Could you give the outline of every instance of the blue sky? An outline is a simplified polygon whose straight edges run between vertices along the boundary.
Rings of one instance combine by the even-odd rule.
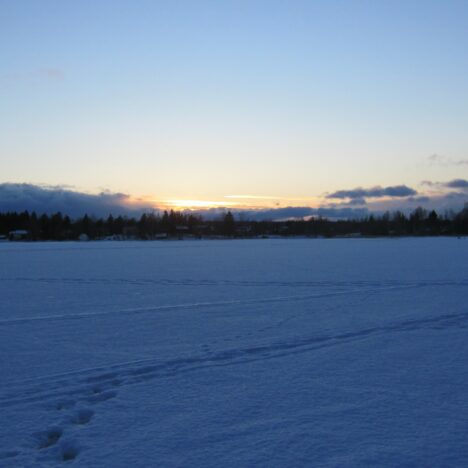
[[[468,10],[467,1],[177,1],[34,1],[0,2],[0,152],[1,182],[61,185],[89,193],[117,192],[161,206],[187,200],[212,202],[224,206],[321,206],[331,202],[326,194],[363,188],[407,186],[419,194],[442,197],[450,180],[468,178]],[[384,197],[366,201],[381,206],[397,206],[401,198]]]

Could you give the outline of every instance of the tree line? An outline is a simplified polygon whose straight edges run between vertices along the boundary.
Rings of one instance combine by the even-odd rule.
[[[352,237],[365,236],[405,236],[468,235],[468,204],[459,212],[448,212],[443,215],[419,207],[407,215],[400,211],[369,215],[360,219],[332,220],[315,216],[307,220],[269,221],[255,221],[235,220],[231,212],[227,212],[215,220],[204,220],[201,216],[172,210],[161,213],[147,213],[138,218],[109,215],[106,219],[85,215],[75,220],[59,212],[51,215],[31,213],[27,211],[0,213],[0,235],[7,238],[14,232],[22,231],[22,238],[29,240],[72,240],[80,238],[97,239],[153,239],[195,237],[239,237],[290,236],[331,237],[344,236]]]

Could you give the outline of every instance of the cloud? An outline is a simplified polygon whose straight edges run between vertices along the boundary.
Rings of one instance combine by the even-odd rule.
[[[65,75],[63,71],[57,68],[44,68],[39,71],[41,75],[49,79],[54,80],[61,81],[65,79]]]
[[[343,201],[338,202],[340,203],[328,203],[321,206],[323,208],[338,208],[353,207],[367,205],[367,201],[363,198],[357,197],[359,198],[354,198],[349,200]]]
[[[360,188],[349,190],[340,190],[326,196],[327,199],[344,199],[348,198],[352,199],[375,198],[385,197],[400,198],[417,195],[417,192],[413,189],[404,185],[397,185],[399,186],[381,187],[376,187],[368,189]]]
[[[468,165],[468,159],[455,159],[442,155],[435,153],[429,156],[428,155],[427,161],[429,165],[452,166],[457,166]]]
[[[242,218],[247,220],[264,221],[269,220],[292,219],[301,219],[305,217],[313,215],[314,208],[306,207],[284,207],[282,208],[265,209],[249,210],[238,210],[236,214]]]
[[[423,206],[428,209],[433,209],[440,213],[452,210],[457,211],[463,208],[468,201],[468,194],[458,191],[452,191],[448,192],[437,192],[422,196],[410,197],[403,199],[375,200],[368,204],[369,209],[374,212],[393,211],[398,210],[408,213],[410,212],[419,206]]]
[[[468,180],[462,179],[454,179],[444,184],[445,187],[449,188],[468,189]]]
[[[460,210],[468,200],[468,180],[462,179],[455,179],[446,182],[423,180],[420,184],[429,188],[423,192],[407,195],[414,189],[404,186],[387,187],[386,189],[369,189],[374,194],[379,194],[384,193],[389,196],[385,198],[374,197],[367,201],[367,208],[372,212],[379,212],[399,210],[408,213],[419,206],[423,206],[429,209],[434,209],[441,213],[447,210]],[[356,189],[356,191],[349,191],[348,196],[366,190],[364,189]],[[403,196],[395,196],[396,193]],[[337,193],[340,194],[346,191],[342,191]],[[334,204],[335,207],[341,204]],[[354,200],[352,197],[350,201]]]
[[[421,185],[429,186],[431,187],[436,186],[439,184],[437,183],[432,181],[426,180],[422,180],[421,183]]]
[[[241,209],[237,208],[229,209],[237,220],[252,221],[269,221],[296,220],[307,219],[311,217],[322,217],[330,219],[355,219],[364,217],[369,215],[369,210],[366,208],[336,207],[324,207],[314,208],[306,206],[290,206],[281,208]],[[188,213],[199,215],[208,220],[213,220],[220,219],[228,210],[225,208],[216,208],[186,211]]]
[[[413,203],[419,203],[423,204],[430,203],[431,199],[431,197],[427,196],[416,196],[414,197],[408,197],[407,200],[408,202]]]
[[[282,220],[305,219],[312,217],[322,217],[330,219],[355,219],[367,216],[370,211],[366,208],[355,208],[345,207],[341,208],[327,207],[314,208],[308,207],[285,207],[285,208],[250,210],[232,210],[236,217],[244,220],[261,221],[277,221]]]
[[[316,209],[314,215],[319,216],[330,219],[356,219],[364,217],[369,215],[369,209],[364,207],[365,208],[320,208]]]
[[[423,180],[420,185],[425,185],[431,187],[442,189],[444,188],[455,189],[468,189],[468,180],[464,179],[453,179],[453,180],[445,182],[439,182],[435,181]]]
[[[32,69],[20,72],[18,71],[12,71],[5,73],[0,74],[0,80],[9,83],[25,83],[34,82],[38,80],[45,81],[43,80],[58,81],[56,82],[65,80],[65,72],[59,68],[49,67],[40,68]]]
[[[39,214],[61,212],[72,217],[78,217],[87,214],[101,217],[111,215],[133,215],[152,208],[147,202],[133,200],[129,195],[121,193],[103,192],[96,194],[90,194],[71,190],[62,186],[45,186],[23,183],[1,183],[0,188],[0,212],[17,211],[34,211]]]

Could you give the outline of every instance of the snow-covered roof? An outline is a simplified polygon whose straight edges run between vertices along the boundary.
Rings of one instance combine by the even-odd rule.
[[[9,232],[10,235],[27,235],[28,233],[28,231],[26,230],[14,230]]]

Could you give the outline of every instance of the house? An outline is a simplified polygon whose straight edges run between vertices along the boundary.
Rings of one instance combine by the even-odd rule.
[[[240,235],[241,236],[247,236],[251,235],[252,231],[252,226],[250,225],[241,225],[236,227],[236,234]]]
[[[185,225],[176,225],[176,229],[177,237],[181,240],[184,236],[185,235],[189,233],[189,227]]]
[[[362,237],[362,233],[358,232],[353,232],[355,233],[349,233],[342,236],[342,237],[347,238],[358,238]]]
[[[9,232],[9,236],[10,241],[18,241],[25,240],[29,239],[29,231],[25,230],[14,230]]]
[[[213,234],[214,228],[213,226],[206,224],[195,224],[197,225],[193,226],[193,230],[196,235],[201,237],[203,235],[209,235]]]
[[[136,226],[130,225],[132,226],[125,226],[123,229],[123,237],[127,239],[137,239],[139,235],[138,227]]]

